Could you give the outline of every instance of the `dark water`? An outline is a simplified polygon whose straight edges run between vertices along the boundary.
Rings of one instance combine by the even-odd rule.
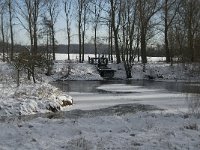
[[[154,89],[164,89],[170,92],[192,93],[199,93],[200,95],[200,83],[181,82],[163,82],[144,80],[137,81],[135,80],[105,80],[101,81],[58,81],[51,83],[55,86],[66,92],[81,92],[97,93],[101,91],[97,89],[96,88],[96,87],[107,84],[125,84],[135,86],[144,86],[145,88]]]

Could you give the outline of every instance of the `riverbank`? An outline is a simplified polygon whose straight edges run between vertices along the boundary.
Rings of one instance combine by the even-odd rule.
[[[137,80],[141,80],[146,79],[146,80],[167,81],[179,81],[200,82],[200,65],[195,63],[191,64],[183,63],[177,63],[172,66],[163,62],[150,62],[145,65],[138,63],[133,64],[131,72],[133,77],[129,79]],[[87,62],[83,63],[71,62],[60,60],[61,61],[56,61],[54,71],[54,78],[59,78],[63,80],[103,80],[103,79],[99,74],[95,65],[88,64]],[[111,63],[107,66],[115,71],[115,74],[113,78],[114,79],[126,80],[126,72],[123,63],[119,64],[115,64]]]
[[[0,147],[4,150],[11,150],[18,149],[22,150],[31,149],[55,149],[98,150],[107,149],[130,150],[134,149],[143,150],[147,149],[152,150],[178,149],[185,150],[191,149],[196,150],[200,149],[199,138],[200,119],[198,118],[199,108],[194,113],[194,106],[197,106],[199,99],[194,99],[187,105],[185,99],[186,95],[179,93],[166,93],[166,91],[160,88],[158,89],[140,86],[134,86],[123,84],[110,84],[98,86],[91,86],[95,89],[102,91],[102,93],[96,93],[66,92],[49,84],[50,81],[55,81],[59,79],[63,80],[104,80],[98,73],[95,66],[85,63],[81,64],[77,63],[68,63],[59,61],[55,63],[52,76],[48,77],[41,73],[37,76],[37,85],[24,79],[22,74],[20,87],[16,87],[15,69],[8,64],[1,62],[0,67],[0,88],[1,92],[0,103],[0,114],[3,116],[0,121]],[[146,66],[147,68],[146,72],[142,72],[142,64],[135,64],[132,71],[133,75],[133,79],[143,79],[149,73],[151,75],[161,73],[163,76],[162,81],[166,81],[180,79],[188,79],[188,75],[183,78],[179,78],[182,74],[187,75],[186,71],[182,73],[171,75],[169,70],[165,70],[171,66],[160,64],[155,64],[151,63]],[[74,97],[74,105],[60,108],[61,112],[46,114],[44,113],[53,112],[46,106],[59,106],[63,105],[63,97],[71,102]],[[110,64],[110,66],[116,69],[115,79],[125,79],[125,74],[123,64],[115,65]],[[42,116],[32,117],[32,114],[38,114],[43,112]],[[191,111],[188,110],[187,106],[191,106]],[[178,67],[170,70],[177,71]],[[25,120],[22,115],[26,115]],[[85,85],[81,88],[87,88]],[[78,81],[73,82],[80,83]],[[153,79],[158,80],[159,78]]]
[[[37,83],[35,84],[31,81],[27,80],[26,75],[22,72],[21,71],[20,78],[20,86],[17,87],[16,79],[17,73],[17,72],[11,64],[0,62],[0,94],[1,92],[0,101],[0,117],[11,116],[30,115],[32,114],[43,113],[61,111],[65,109],[67,105],[71,105],[73,102],[73,98],[68,95],[57,88],[49,84],[49,83],[52,79],[47,77],[46,78],[44,74],[41,74],[41,76],[37,76]],[[44,78],[49,79],[45,81],[44,82]]]

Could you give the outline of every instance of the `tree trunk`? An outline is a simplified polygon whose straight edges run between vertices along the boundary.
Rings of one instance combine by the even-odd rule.
[[[95,50],[95,59],[97,56],[97,27],[95,25],[94,31],[95,29],[94,33],[95,32],[94,42]]]
[[[170,61],[170,54],[168,40],[168,0],[165,0],[165,20],[164,18],[165,22],[165,31],[164,29],[165,37],[165,46],[166,58],[166,62],[169,63]]]
[[[110,0],[111,6],[111,27],[114,34],[114,41],[115,47],[116,61],[117,64],[121,63],[120,54],[118,42],[118,31],[119,23],[116,28],[115,21],[116,13],[115,9],[114,2],[113,0]],[[119,17],[120,19],[120,14]]]
[[[83,31],[82,34],[82,62],[84,62],[85,48],[85,31]]]
[[[139,46],[140,42],[139,44],[140,40],[139,27],[138,29],[137,38],[136,43],[136,47],[138,59],[138,62],[140,62],[140,51]]]
[[[166,62],[169,63],[170,61],[170,53],[168,41],[168,29],[165,25],[165,44],[166,58]]]
[[[132,72],[131,74],[132,68],[132,66],[130,62],[128,61],[124,61],[124,65],[126,73],[126,75],[127,79],[132,78]]]
[[[5,41],[4,28],[4,17],[2,12],[1,17],[1,28],[2,38],[2,42],[3,46],[2,44],[3,56],[3,62],[5,62]]]
[[[68,60],[70,60],[70,33],[68,28],[68,47],[67,45],[68,52],[67,50],[68,56]]]
[[[37,26],[35,22],[34,27],[34,33],[33,37],[34,41],[33,54],[36,55],[37,53],[37,45],[38,47],[37,42]]]
[[[52,42],[53,56],[53,60],[55,60],[55,37],[54,26],[52,24],[51,28],[52,32]]]
[[[110,21],[109,23],[109,37],[110,43],[109,41],[110,49],[110,59],[113,64],[113,39],[112,34],[113,36],[113,32]]]
[[[10,26],[10,30],[11,44],[11,51],[10,56],[11,62],[13,59],[13,57],[14,53],[13,55],[14,51],[14,43],[13,30],[12,16],[12,9],[11,11],[12,7],[11,9],[12,5],[11,7],[12,3],[11,5],[11,0],[9,0],[9,4],[8,2],[9,8],[9,17],[10,21],[9,19]]]
[[[81,61],[81,53],[82,53],[82,36],[81,36],[81,13],[79,12],[79,22],[78,22],[78,36],[79,36],[79,63],[83,62]],[[80,10],[79,10],[80,11]]]
[[[146,34],[144,30],[146,29],[143,27],[141,29],[141,54],[142,62],[143,64],[147,63],[146,49]]]
[[[118,32],[115,28],[113,29],[114,33],[114,38],[115,48],[116,58],[116,62],[117,64],[121,63],[120,54],[118,42]]]

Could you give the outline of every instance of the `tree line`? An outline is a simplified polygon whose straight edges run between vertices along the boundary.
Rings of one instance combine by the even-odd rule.
[[[180,61],[195,62],[200,60],[200,0],[0,0],[0,25],[1,33],[0,37],[1,43],[0,47],[3,53],[3,60],[8,59],[12,61],[14,59],[15,49],[15,38],[18,38],[14,31],[16,27],[20,27],[28,33],[26,35],[29,40],[30,45],[25,48],[29,51],[30,55],[35,55],[43,53],[48,60],[55,60],[55,55],[57,42],[55,37],[56,31],[56,24],[61,17],[65,22],[65,28],[68,59],[70,59],[70,55],[72,36],[77,35],[77,39],[79,47],[79,62],[84,62],[85,46],[89,35],[89,37],[94,45],[94,53],[97,58],[99,42],[101,38],[105,39],[104,44],[108,45],[109,60],[113,61],[113,55],[116,55],[116,63],[125,62],[126,66],[129,66],[136,58],[140,62],[140,55],[142,63],[147,63],[147,48],[162,48],[167,63],[173,62],[173,58],[178,58]],[[105,29],[106,33],[104,37],[98,36],[98,30],[100,30]],[[38,46],[41,44],[46,47],[42,50]],[[76,28],[76,33],[72,33],[72,28]],[[92,32],[88,32],[89,28],[90,28]]]

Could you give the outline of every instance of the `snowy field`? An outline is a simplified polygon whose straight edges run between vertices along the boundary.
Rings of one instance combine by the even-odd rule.
[[[147,60],[150,62],[162,61],[161,62],[165,61],[165,57],[147,57]],[[56,60],[67,60],[68,59],[68,55],[67,54],[63,54],[57,53],[56,56]],[[70,54],[70,59],[77,61],[79,60],[79,54]],[[95,55],[93,54],[85,54],[84,57],[85,61],[88,61],[88,57],[95,57]],[[114,55],[113,54],[113,59],[116,60],[116,56]],[[103,56],[107,57],[109,56],[105,55]],[[141,61],[141,58],[140,59]]]
[[[37,78],[38,83],[35,85],[28,81],[23,80],[20,87],[16,87],[16,80],[15,82],[16,73],[12,66],[0,61],[0,90],[1,94],[0,99],[0,150],[11,150],[44,149],[53,150],[57,149],[78,150],[161,150],[200,150],[200,135],[199,131],[200,125],[200,109],[200,99],[198,94],[186,94],[175,92],[170,92],[160,88],[149,88],[141,86],[132,86],[124,84],[104,84],[94,88],[102,93],[69,92],[65,92],[49,84],[48,82],[54,80],[61,78],[63,80],[104,80],[99,75],[95,67],[86,63],[80,64],[76,62],[68,64],[66,61],[58,60],[55,64],[52,77],[47,77],[43,74],[39,74]],[[189,85],[197,87],[199,81],[199,75],[195,68],[188,65],[179,64],[172,66],[162,63],[150,63],[146,65],[146,72],[142,72],[142,64],[135,64],[132,71],[133,79],[144,79],[147,75],[155,76],[155,80],[174,81],[184,81],[189,78],[193,82]],[[115,65],[110,63],[110,67],[116,70],[115,79],[125,79],[125,74],[123,64]],[[67,102],[72,102],[73,97],[73,106],[63,105]],[[55,108],[62,112],[52,113],[52,108]],[[34,117],[32,114],[38,114]]]

